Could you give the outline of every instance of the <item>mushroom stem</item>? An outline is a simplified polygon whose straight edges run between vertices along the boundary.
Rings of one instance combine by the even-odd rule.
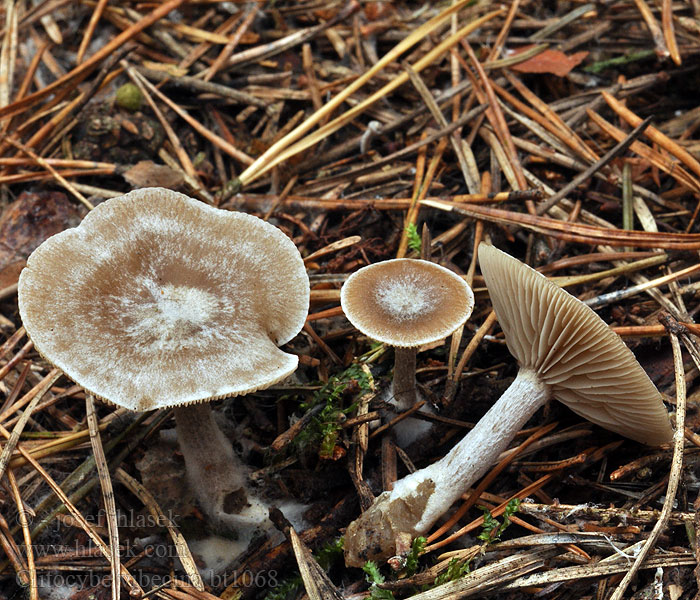
[[[186,469],[191,486],[197,497],[204,512],[216,520],[218,524],[233,529],[262,525],[267,517],[267,510],[259,500],[249,495],[246,484],[245,468],[232,446],[217,424],[210,404],[206,402],[176,407],[174,410],[178,441],[185,460]]]
[[[416,371],[416,348],[395,347],[395,363],[393,381],[394,405],[401,411],[408,410],[416,403],[417,399],[416,381],[415,377]]]
[[[427,532],[437,519],[443,515],[457,499],[497,461],[499,455],[528,420],[550,397],[550,388],[542,382],[533,370],[521,369],[513,383],[470,432],[441,460],[398,481],[392,491],[382,493],[368,510],[348,527],[345,538],[345,557],[347,566],[362,566],[368,560],[386,559],[396,553],[396,548],[406,547],[412,539]]]

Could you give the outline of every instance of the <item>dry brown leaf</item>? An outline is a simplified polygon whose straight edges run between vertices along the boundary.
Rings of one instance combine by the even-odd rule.
[[[548,49],[525,61],[511,67],[514,70],[525,73],[547,73],[556,75],[560,77],[565,76],[585,59],[589,53],[587,51],[583,51],[568,55],[558,50],[552,49]],[[531,46],[526,46],[515,51],[515,54],[526,50]]]
[[[157,164],[149,160],[145,160],[137,163],[124,172],[123,176],[126,181],[136,188],[149,187],[163,187],[174,190],[178,190],[184,183],[184,178],[182,174],[166,165]]]

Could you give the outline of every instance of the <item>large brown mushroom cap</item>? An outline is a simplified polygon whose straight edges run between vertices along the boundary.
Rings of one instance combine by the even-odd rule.
[[[309,282],[301,257],[293,242],[277,228],[251,215],[215,209],[182,194],[159,188],[141,189],[98,205],[79,226],[49,238],[31,255],[20,278],[18,290],[20,314],[27,331],[39,353],[94,395],[133,410],[145,410],[247,393],[274,384],[295,370],[298,359],[276,347],[294,337],[304,324],[309,302]]]
[[[660,394],[622,340],[590,308],[531,268],[496,248],[482,243],[479,247],[479,262],[499,322],[504,332],[509,350],[517,359],[521,367],[534,370],[551,389],[552,395],[570,407],[574,412],[603,427],[640,442],[652,445],[670,442],[673,434]]]
[[[440,340],[451,334],[469,318],[474,305],[474,297],[471,289],[464,280],[450,270],[425,260],[409,259],[392,259],[364,267],[348,277],[341,290],[341,305],[348,320],[360,331],[371,338],[398,347],[414,347]]]

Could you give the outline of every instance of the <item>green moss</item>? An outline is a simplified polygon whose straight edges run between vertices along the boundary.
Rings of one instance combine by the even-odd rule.
[[[368,375],[359,364],[354,364],[339,375],[332,377],[319,391],[314,394],[313,401],[302,405],[302,410],[310,410],[316,406],[324,404],[323,408],[304,431],[297,436],[296,443],[303,448],[312,445],[318,445],[318,454],[321,459],[331,459],[334,455],[334,450],[342,424],[348,413],[352,412],[357,406],[353,403],[346,407],[343,406],[343,395],[350,386],[357,386],[357,390],[353,392],[353,396],[358,397],[370,391],[370,379]]]
[[[394,596],[392,592],[378,587],[377,585],[385,582],[385,578],[380,572],[378,566],[372,561],[368,561],[362,568],[366,575],[366,579],[370,584],[370,600],[394,600]]]
[[[407,236],[408,240],[408,245],[409,249],[419,254],[420,254],[422,246],[422,240],[420,234],[418,233],[416,225],[413,223],[409,223],[406,227]]]
[[[484,513],[483,531],[479,534],[478,539],[490,543],[499,540],[501,535],[510,524],[510,517],[518,511],[521,501],[520,499],[514,497],[508,504],[504,512],[502,523],[492,516],[491,512],[487,509],[483,507]]]
[[[117,89],[115,97],[115,101],[118,106],[132,112],[139,110],[143,103],[143,95],[138,87],[132,83],[126,83]]]
[[[470,572],[470,560],[460,560],[454,557],[450,562],[446,571],[442,573],[435,579],[434,586],[438,586],[451,581],[457,580]]]
[[[418,570],[418,561],[419,557],[424,551],[427,542],[426,538],[421,536],[414,539],[412,543],[411,550],[406,558],[405,570],[407,576],[414,575]]]

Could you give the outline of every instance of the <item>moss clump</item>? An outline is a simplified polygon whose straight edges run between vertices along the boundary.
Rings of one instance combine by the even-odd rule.
[[[138,87],[132,83],[127,83],[117,88],[115,99],[116,104],[120,107],[133,112],[139,110],[144,100],[143,95]]]

